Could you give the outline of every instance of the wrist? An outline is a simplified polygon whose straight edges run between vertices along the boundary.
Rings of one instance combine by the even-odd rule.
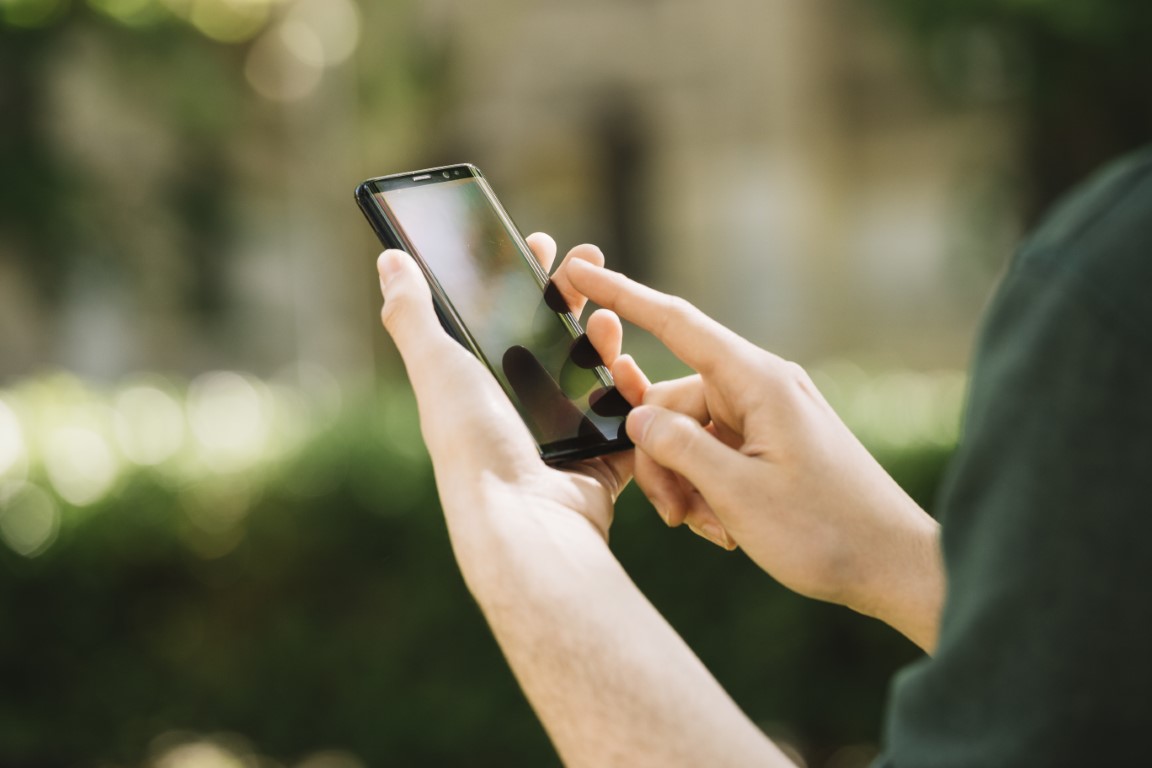
[[[466,583],[476,599],[483,605],[496,601],[523,600],[530,593],[554,593],[566,583],[576,583],[589,576],[589,570],[608,560],[615,563],[603,533],[581,513],[550,500],[535,498],[521,490],[509,493],[477,494],[468,505],[445,502],[444,510],[454,555]]]
[[[930,654],[935,648],[945,591],[945,579],[939,540],[939,524],[916,506],[916,514],[908,516],[898,530],[891,532],[882,557],[875,560],[868,577],[859,579],[858,586],[846,605],[856,611],[884,622],[903,634]]]

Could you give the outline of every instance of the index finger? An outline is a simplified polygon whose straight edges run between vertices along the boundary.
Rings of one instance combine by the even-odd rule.
[[[710,317],[682,298],[663,293],[634,281],[619,273],[574,260],[569,267],[570,278],[574,286],[588,298],[651,333],[682,361],[698,372],[706,374],[725,364],[730,364],[734,355],[746,352],[750,343]]]

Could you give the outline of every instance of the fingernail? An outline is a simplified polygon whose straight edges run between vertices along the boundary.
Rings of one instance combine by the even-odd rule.
[[[635,443],[639,444],[643,442],[647,431],[656,414],[653,408],[641,406],[632,410],[627,417],[626,428],[629,436]]]
[[[660,504],[656,504],[654,501],[653,505],[656,511],[663,521],[667,527],[669,524],[669,514],[666,508],[665,508]]]
[[[699,534],[718,546],[725,549],[729,548],[727,537],[722,528],[714,522],[707,522],[701,525]]]
[[[380,275],[382,286],[400,271],[402,264],[401,259],[406,257],[406,254],[397,250],[390,249],[383,252],[378,260],[378,270]]]

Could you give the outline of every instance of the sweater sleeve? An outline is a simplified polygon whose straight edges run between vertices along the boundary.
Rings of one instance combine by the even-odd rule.
[[[904,670],[892,685],[881,765],[902,768],[1151,764],[1152,610],[1146,602],[1152,589],[1152,158],[1144,155],[1111,170],[1064,206],[1019,254],[990,309],[976,356],[962,440],[939,499],[948,589],[937,654]]]

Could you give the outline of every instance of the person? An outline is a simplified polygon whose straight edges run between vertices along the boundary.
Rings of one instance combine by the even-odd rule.
[[[604,307],[588,318],[588,333],[633,409],[626,424],[636,449],[558,469],[546,466],[509,401],[484,367],[441,329],[421,273],[401,251],[385,251],[379,258],[384,324],[396,342],[413,386],[455,557],[521,686],[565,763],[582,766],[784,766],[792,763],[744,714],[631,581],[606,545],[614,499],[633,475],[667,525],[685,524],[722,548],[740,547],[767,572],[800,594],[844,605],[890,624],[931,654],[900,673],[892,689],[880,766],[1130,765],[1147,760],[1152,616],[1141,599],[1152,575],[1152,358],[1152,179],[1152,151],[1113,165],[1062,204],[1017,254],[987,315],[971,379],[963,435],[939,499],[940,526],[899,488],[839,419],[801,368],[753,345],[690,305],[608,270],[598,249],[582,245],[568,253],[552,279],[577,314],[589,298]],[[652,384],[621,347],[621,316],[650,332],[696,372],[688,378]],[[537,233],[529,244],[546,269],[554,262],[556,243]]]

